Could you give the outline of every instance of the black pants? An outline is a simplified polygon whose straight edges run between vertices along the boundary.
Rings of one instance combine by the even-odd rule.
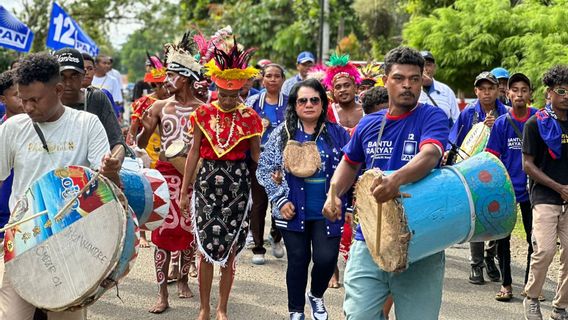
[[[484,242],[470,242],[471,264],[473,268],[473,266],[482,267],[484,264],[484,250],[485,252],[485,259],[494,259],[497,255],[497,250],[496,241],[489,241],[486,249]]]
[[[497,251],[499,266],[501,272],[502,280],[502,286],[509,286],[512,284],[511,267],[511,263],[510,240],[510,235],[505,238],[497,240]]]
[[[527,256],[527,262],[525,272],[524,284],[528,283],[528,278],[530,267],[531,256],[533,252],[532,239],[532,206],[530,201],[527,201],[519,203],[521,211],[522,219],[528,245]]]
[[[340,237],[328,237],[325,220],[318,220],[314,221],[305,221],[305,227],[304,232],[298,232],[282,230],[284,241],[286,247],[288,264],[287,268],[286,277],[288,296],[288,306],[289,312],[304,312],[305,296],[308,278],[308,271],[310,260],[313,260],[313,265],[311,273],[311,281],[310,290],[313,296],[320,298],[324,295],[335,269],[338,260]]]
[[[255,245],[252,250],[254,254],[265,254],[266,250],[264,247],[264,237],[265,219],[268,206],[268,198],[265,189],[258,182],[255,175],[252,175],[251,184],[251,190],[253,202],[251,210],[251,215],[250,226]],[[280,232],[276,227],[274,218],[271,218],[272,223],[270,233],[275,243],[281,242],[282,236]]]

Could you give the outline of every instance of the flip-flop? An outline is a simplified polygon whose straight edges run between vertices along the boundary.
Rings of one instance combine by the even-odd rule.
[[[512,291],[506,290],[501,290],[496,294],[495,298],[497,301],[506,302],[511,300],[513,296]]]

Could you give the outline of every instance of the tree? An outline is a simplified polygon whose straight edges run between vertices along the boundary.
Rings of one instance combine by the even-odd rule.
[[[541,81],[543,73],[554,64],[568,63],[568,32],[565,27],[565,20],[568,13],[568,0],[559,0],[552,4],[536,0],[528,0],[513,4],[508,0],[481,0],[475,1],[457,0],[452,7],[436,9],[429,17],[414,16],[405,27],[403,34],[404,42],[413,47],[432,51],[439,66],[437,77],[451,84],[455,89],[470,90],[473,86],[473,80],[479,72],[499,66],[503,66],[511,72],[522,72],[531,78],[535,87],[534,97],[537,105],[542,105],[544,99]]]

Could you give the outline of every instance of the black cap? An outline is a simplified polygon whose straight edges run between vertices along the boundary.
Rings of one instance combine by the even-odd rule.
[[[421,51],[420,53],[422,57],[426,60],[431,60],[429,61],[435,62],[435,59],[433,55],[430,51]]]
[[[511,75],[509,79],[508,80],[508,87],[510,87],[513,83],[521,81],[526,83],[527,85],[528,83],[529,88],[532,88],[532,85],[530,80],[527,76],[522,73],[516,73],[512,75]]]
[[[55,52],[54,54],[57,58],[60,65],[60,72],[67,70],[74,70],[80,73],[85,73],[84,66],[84,60],[82,54],[78,50],[71,48],[64,48]]]
[[[487,71],[483,71],[475,78],[474,85],[475,86],[477,87],[480,82],[486,80],[484,81],[488,81],[493,84],[498,85],[499,83],[497,79],[491,72]]]

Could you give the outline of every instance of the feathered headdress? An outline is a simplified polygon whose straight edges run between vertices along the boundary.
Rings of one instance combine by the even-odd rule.
[[[233,45],[228,52],[220,49],[215,46],[213,51],[215,56],[205,65],[207,71],[205,75],[211,77],[218,87],[228,90],[237,90],[241,88],[248,79],[258,76],[259,72],[257,69],[248,65],[249,60],[256,49],[252,48],[245,50],[239,49],[239,46],[235,39]]]
[[[310,68],[307,74],[307,79],[315,79],[321,82],[323,80],[326,75],[326,69],[328,69],[322,64],[318,64]]]
[[[326,64],[328,66],[325,77],[322,82],[329,90],[333,90],[333,85],[336,80],[343,77],[347,77],[353,80],[356,85],[360,84],[361,80],[361,76],[358,70],[354,65],[349,62],[349,54],[339,56],[338,54],[333,54],[330,59]]]
[[[156,56],[151,56],[147,51],[146,54],[150,63],[151,68],[150,72],[146,73],[144,77],[144,82],[150,83],[154,82],[160,83],[165,81],[166,75],[166,70],[161,60]]]
[[[199,81],[202,67],[193,56],[193,52],[197,52],[197,48],[190,32],[186,32],[183,36],[182,40],[177,44],[167,44],[164,46],[166,54],[167,70],[177,72],[181,75],[187,77],[192,77]]]

